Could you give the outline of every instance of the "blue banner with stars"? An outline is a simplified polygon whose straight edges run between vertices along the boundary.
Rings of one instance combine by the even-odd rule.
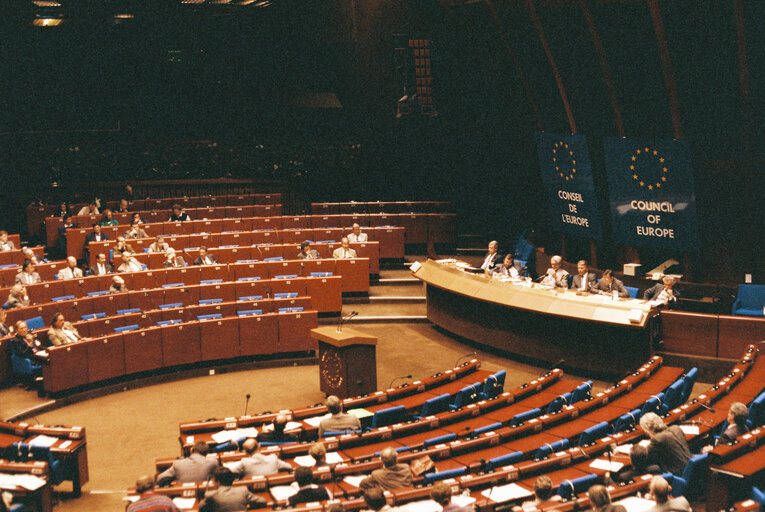
[[[603,239],[594,186],[590,158],[586,139],[584,135],[561,134],[537,132],[536,137],[540,168],[548,199],[548,206],[553,228],[565,234],[597,240]]]
[[[605,138],[604,142],[605,158],[615,241],[621,245],[644,246],[689,252],[696,252],[699,246],[697,227],[693,174],[688,146],[685,141],[671,140],[644,140],[620,138]]]

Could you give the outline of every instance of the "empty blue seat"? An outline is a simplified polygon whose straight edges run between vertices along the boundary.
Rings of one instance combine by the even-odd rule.
[[[420,411],[419,417],[423,417],[437,414],[448,410],[451,399],[451,394],[445,393],[436,397],[426,400]]]
[[[299,312],[304,311],[303,307],[289,307],[287,308],[278,308],[278,312],[282,313]]]
[[[81,320],[87,320],[100,318],[104,318],[107,314],[104,312],[98,312],[100,313],[95,313],[81,316]]]
[[[273,294],[274,298],[294,298],[298,297],[298,293],[296,292],[279,292],[281,293],[277,293]]]
[[[257,296],[250,296],[238,297],[239,302],[240,301],[247,301],[262,300],[264,296],[260,295],[255,295]]]
[[[223,282],[223,279],[210,279],[208,280],[202,280],[201,279],[200,284],[214,284]]]
[[[613,429],[614,433],[626,431],[628,429],[635,427],[638,423],[642,414],[640,409],[635,409],[627,413],[623,414],[615,421]]]
[[[15,377],[19,377],[25,380],[31,380],[31,378],[38,375],[41,371],[42,367],[33,363],[29,358],[20,357],[12,350],[11,357],[11,366],[12,372]]]
[[[455,433],[447,434],[430,438],[424,441],[424,447],[427,448],[433,446],[450,442],[457,439],[457,435]]]
[[[482,400],[490,399],[502,394],[506,376],[506,370],[502,370],[490,376],[485,380],[482,390],[479,395]]]
[[[453,401],[450,405],[450,409],[456,410],[479,400],[479,393],[482,385],[481,383],[478,383],[462,388],[455,396]]]
[[[372,429],[390,425],[396,423],[403,421],[404,417],[405,409],[404,405],[401,405],[377,411],[373,416],[371,426]]]
[[[97,296],[108,295],[110,292],[107,290],[103,290],[105,291],[99,291],[89,292],[85,295],[90,296]]]
[[[336,240],[320,240],[315,243],[336,243]],[[329,227],[328,229],[330,229]]]
[[[160,326],[165,325],[170,325],[176,323],[180,323],[184,322],[180,319],[172,319],[170,320],[164,320],[156,322],[156,324]]]
[[[738,293],[735,301],[732,307],[732,315],[757,316],[764,316],[765,300],[765,285],[745,284],[738,285]]]
[[[689,460],[686,465],[681,476],[676,478],[675,482],[672,486],[672,496],[686,496],[690,501],[705,495],[708,463],[708,453],[703,454],[693,455]]]
[[[465,467],[461,468],[457,468],[439,472],[425,474],[423,480],[423,485],[429,485],[437,481],[451,478],[455,478],[464,475],[468,469]]]
[[[236,280],[238,281],[256,281],[261,279],[260,277],[256,276],[253,276],[249,277],[241,277]]]
[[[40,446],[30,445],[29,450],[32,459],[36,461],[43,461],[48,463],[51,484],[58,485],[64,480],[64,467],[61,459],[54,458],[48,446]]]
[[[241,260],[236,260],[236,263],[254,263],[259,261],[256,259],[239,259]]]
[[[284,258],[280,256],[276,257],[272,257],[264,258],[263,261],[282,261]],[[261,245],[263,245],[262,243]]]
[[[665,414],[682,404],[683,383],[683,379],[680,379],[675,382],[665,391],[665,395],[662,401],[661,410],[662,414]]]
[[[625,286],[626,291],[627,291],[630,298],[637,298],[638,296],[639,288],[635,287],[627,286]]]
[[[765,493],[757,487],[753,486],[751,490],[750,498],[757,502],[760,506],[760,510],[765,510]]]
[[[76,297],[73,295],[64,295],[66,296],[55,297],[51,299],[52,302],[56,302],[61,301],[74,299]]]
[[[333,275],[333,273],[331,272],[311,272],[310,275],[312,277],[328,277]]]
[[[683,385],[681,403],[682,404],[686,402],[689,399],[698,374],[698,368],[694,367],[686,374],[683,380]]]
[[[181,287],[185,286],[185,283],[170,283],[162,285],[162,288],[166,288]]]
[[[765,392],[763,392],[752,401],[749,408],[749,420],[753,428],[756,428],[765,425]]]
[[[117,333],[129,331],[134,330],[138,330],[140,325],[136,324],[130,324],[132,325],[128,325],[120,327],[114,328],[114,332]]]
[[[590,394],[592,387],[593,381],[586,381],[578,386],[572,393],[570,404],[571,404],[590,398]]]
[[[254,309],[252,310],[247,310],[237,311],[237,315],[240,316],[258,315],[262,314],[262,310],[260,309]]]
[[[559,411],[570,403],[572,394],[570,392],[557,396],[553,401],[549,403],[545,414],[550,414],[555,413]]]
[[[184,306],[184,304],[182,303],[168,303],[170,304],[166,304],[158,305],[158,309],[166,309],[179,308]]]
[[[486,432],[490,432],[498,429],[502,427],[502,423],[501,422],[498,422],[483,426],[474,430],[473,429],[472,435],[479,435]]]
[[[203,315],[198,315],[197,318],[198,320],[202,320],[217,319],[222,318],[222,314],[207,314]]]
[[[641,409],[641,416],[649,412],[653,412],[659,414],[661,413],[661,409],[663,402],[664,397],[664,393],[662,392],[653,396],[647,400],[643,405]]]
[[[541,416],[543,412],[540,408],[536,408],[531,410],[520,413],[511,418],[510,422],[510,426],[516,426],[521,424],[531,419]]]
[[[298,275],[296,274],[287,274],[285,275],[277,275],[272,277],[272,279],[280,279],[278,280],[287,279],[293,279],[298,277]]]
[[[524,455],[522,451],[517,451],[512,453],[493,458],[486,462],[486,471],[490,471],[496,468],[505,466],[519,462],[523,459]]]
[[[43,320],[42,316],[36,316],[25,320],[25,321],[29,330],[34,330],[46,327],[45,326],[45,322]]]
[[[533,458],[536,460],[544,459],[553,453],[566,449],[569,445],[568,439],[562,439],[553,443],[549,443],[544,445],[537,450]]]
[[[121,315],[122,314],[126,314],[137,313],[141,312],[140,308],[132,308],[128,309],[125,309],[117,310],[116,313]]]
[[[224,299],[220,298],[213,298],[209,299],[200,299],[198,302],[200,305],[205,304],[222,303]]]
[[[558,495],[562,497],[564,500],[568,500],[580,493],[584,492],[598,481],[598,475],[592,474],[570,480],[566,480],[560,484],[558,491]]]
[[[610,426],[608,422],[604,421],[592,427],[585,429],[580,436],[578,446],[587,446],[591,444],[596,440],[604,437],[609,434]]]

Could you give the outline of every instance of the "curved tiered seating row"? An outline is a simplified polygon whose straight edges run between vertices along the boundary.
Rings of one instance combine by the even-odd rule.
[[[73,495],[79,496],[83,485],[89,481],[86,436],[85,427],[75,426],[68,427],[62,426],[30,425],[24,422],[15,423],[0,421],[0,451],[5,451],[5,458],[14,463],[28,463],[34,466],[32,473],[44,477],[56,485],[64,481],[72,482]],[[0,463],[0,472],[6,472],[7,468]]]

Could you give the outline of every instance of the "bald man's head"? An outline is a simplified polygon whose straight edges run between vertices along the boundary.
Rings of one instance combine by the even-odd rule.
[[[150,490],[154,488],[154,480],[151,476],[143,475],[137,479],[136,484],[136,491],[141,494]]]
[[[671,488],[667,480],[660,476],[656,476],[652,478],[650,485],[650,493],[654,498],[657,504],[661,504],[667,502]]]
[[[288,421],[288,417],[283,414],[279,414],[275,417],[274,422],[274,430],[277,431],[284,431],[284,427],[285,428]]]
[[[384,467],[388,468],[394,466],[397,462],[397,454],[396,450],[392,447],[387,447],[382,450],[380,457]]]
[[[334,415],[342,411],[342,403],[339,397],[333,395],[328,397],[326,405],[330,413]]]
[[[249,438],[243,443],[242,447],[247,454],[253,454],[259,449],[259,444],[257,440],[253,438]]]

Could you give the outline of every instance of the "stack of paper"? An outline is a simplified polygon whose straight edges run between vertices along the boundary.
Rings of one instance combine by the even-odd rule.
[[[31,439],[28,443],[31,446],[49,447],[53,445],[58,439],[58,438],[50,436],[42,435],[38,435]]]
[[[481,494],[492,501],[499,503],[532,496],[532,492],[515,483],[510,483],[510,484],[499,486],[484,490]]]

